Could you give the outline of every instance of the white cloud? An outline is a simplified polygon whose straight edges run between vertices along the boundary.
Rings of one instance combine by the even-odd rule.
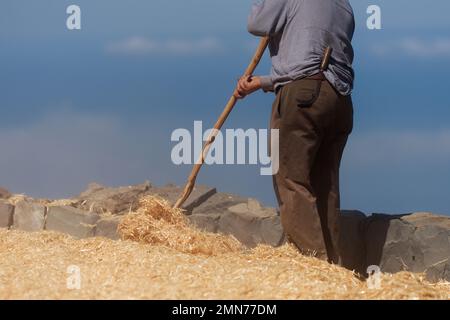
[[[166,54],[187,55],[196,55],[207,54],[223,50],[223,47],[218,39],[213,37],[207,37],[199,39],[190,40],[182,39],[169,39],[162,41],[155,40],[143,37],[135,36],[130,38],[108,44],[106,48],[106,52],[113,54],[138,55]]]
[[[355,132],[351,137],[348,147],[347,159],[349,165],[366,166],[397,164],[398,165],[412,163],[416,164],[421,163],[446,163],[450,164],[450,129],[439,129],[441,130],[419,131],[378,131],[360,134]]]
[[[431,56],[450,56],[450,39],[437,39],[433,41],[423,41],[416,39],[410,38],[412,39],[405,39],[400,42],[400,47],[407,53],[418,56],[422,56],[426,57]]]
[[[389,42],[374,44],[371,48],[374,53],[380,56],[393,55],[399,56],[404,54],[410,56],[423,58],[436,57],[450,57],[450,38],[438,38],[431,40],[425,40],[417,38],[404,38],[394,42]]]
[[[9,128],[0,128],[0,148],[2,152],[0,159],[0,185],[15,192],[24,193],[34,196],[57,197],[71,196],[78,193],[90,182],[95,181],[109,185],[139,183],[149,179],[153,180],[154,168],[165,169],[165,154],[153,154],[153,149],[162,150],[167,143],[155,124],[149,125],[150,128],[133,125],[128,127],[118,119],[105,115],[84,114],[68,110],[64,110],[52,114],[48,114],[26,125]],[[152,177],[148,176],[153,173]]]

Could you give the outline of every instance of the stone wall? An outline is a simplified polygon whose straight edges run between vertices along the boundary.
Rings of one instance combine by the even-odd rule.
[[[343,266],[364,275],[368,266],[375,265],[379,266],[381,271],[395,273],[403,270],[415,272],[425,272],[430,280],[450,279],[450,217],[426,213],[416,213],[401,215],[374,214],[370,216],[358,211],[342,211],[340,248]],[[121,217],[136,208],[140,197],[147,195],[158,195],[174,203],[182,189],[173,185],[155,187],[147,182],[140,185],[115,188],[109,188],[96,184],[91,184],[88,189],[76,197],[64,202],[39,201],[25,198],[13,203],[8,199],[11,195],[3,188],[0,197],[0,228],[8,228],[28,231],[51,230],[65,233],[77,238],[97,236],[118,239],[117,227]],[[259,244],[278,246],[284,243],[284,236],[278,212],[273,208],[264,207],[257,200],[226,193],[218,193],[215,188],[197,185],[184,208],[189,220],[198,227],[207,231],[232,235],[248,247],[253,247]]]

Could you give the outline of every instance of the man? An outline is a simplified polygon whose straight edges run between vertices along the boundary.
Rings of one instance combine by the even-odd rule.
[[[288,239],[298,247],[301,252],[325,259],[332,263],[340,263],[338,240],[339,236],[339,168],[344,148],[353,127],[353,109],[351,97],[354,75],[352,67],[353,51],[351,43],[355,26],[353,12],[348,0],[259,0],[253,5],[248,24],[248,30],[255,36],[270,36],[269,46],[272,62],[271,76],[242,77],[239,81],[235,93],[236,98],[243,98],[256,90],[273,91],[277,94],[272,110],[271,128],[280,130],[280,169],[274,180],[275,191],[279,202],[282,224]],[[320,68],[327,47],[332,49],[331,59],[324,69]]]

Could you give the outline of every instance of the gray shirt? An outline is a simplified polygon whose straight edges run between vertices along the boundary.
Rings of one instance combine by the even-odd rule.
[[[327,79],[341,95],[350,95],[353,88],[354,72],[352,66],[354,53],[351,43],[355,27],[354,17],[352,8],[348,0],[257,0],[253,5],[248,22],[248,31],[257,36],[270,36],[270,42],[269,47],[272,60],[272,68],[271,75],[260,77],[264,91],[269,91],[293,81],[318,73],[325,49],[329,46],[333,49],[329,67],[325,74]]]

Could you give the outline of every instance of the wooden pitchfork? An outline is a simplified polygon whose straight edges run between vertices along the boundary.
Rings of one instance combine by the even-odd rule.
[[[214,127],[214,130],[212,130],[203,147],[203,149],[196,163],[195,163],[182,194],[175,204],[173,208],[181,208],[184,203],[189,197],[195,185],[196,179],[199,172],[202,166],[210,148],[216,137],[219,131],[233,109],[237,102],[237,98],[233,95],[232,95],[219,118],[218,119]],[[264,53],[268,45],[269,41],[269,37],[263,37],[261,40],[259,45],[251,62],[245,71],[244,76],[252,76]]]

